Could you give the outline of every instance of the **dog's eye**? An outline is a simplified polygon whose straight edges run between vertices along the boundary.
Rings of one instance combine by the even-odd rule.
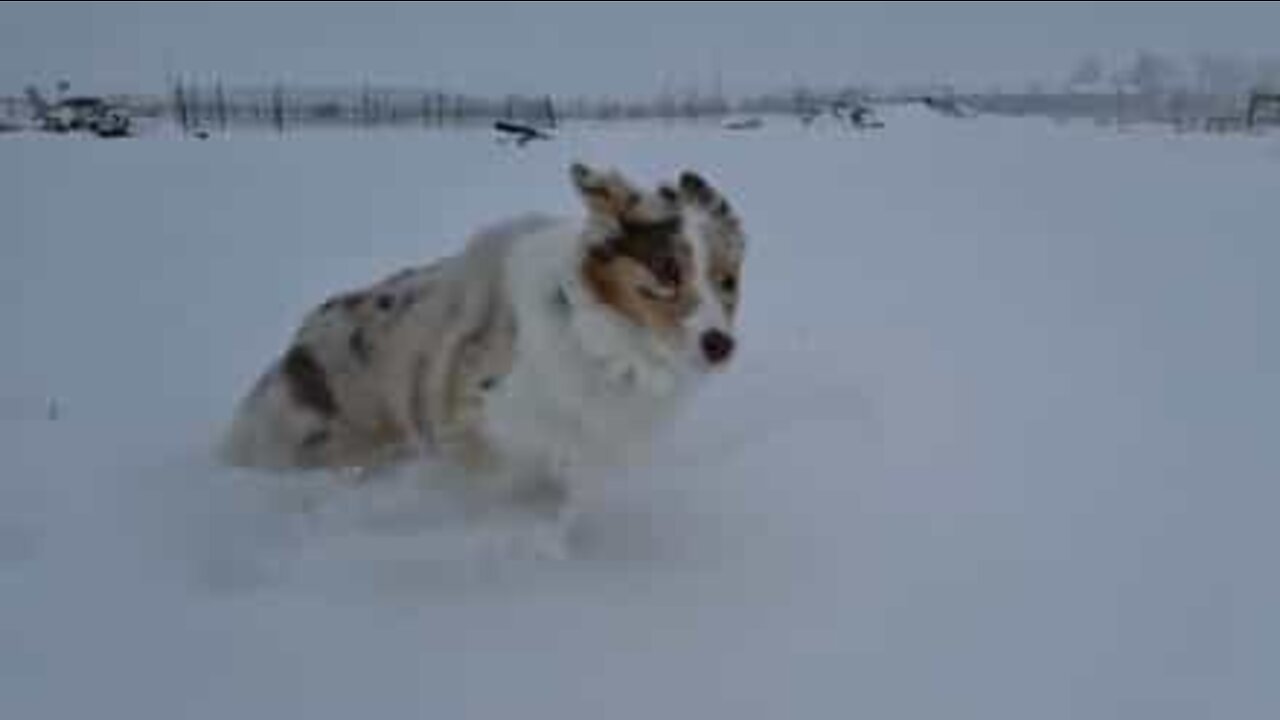
[[[668,255],[661,255],[652,259],[648,264],[651,274],[662,284],[670,286],[678,285],[681,279],[681,269],[680,264],[674,256]]]
[[[737,288],[737,278],[733,275],[724,275],[719,282],[719,286],[721,291],[727,294],[732,294],[736,292]]]

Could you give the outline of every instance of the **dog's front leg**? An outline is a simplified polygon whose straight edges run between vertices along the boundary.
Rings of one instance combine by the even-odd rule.
[[[562,476],[540,470],[513,473],[498,481],[491,480],[484,482],[486,499],[480,518],[485,533],[504,554],[562,561],[569,556],[568,535],[573,516],[569,485]]]

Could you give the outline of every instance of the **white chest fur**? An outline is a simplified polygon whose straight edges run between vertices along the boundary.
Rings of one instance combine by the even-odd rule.
[[[489,393],[484,410],[486,432],[500,453],[511,462],[561,469],[566,465],[603,464],[625,460],[628,453],[648,446],[656,432],[669,422],[693,384],[692,378],[681,374],[644,329],[636,328],[593,303],[576,284],[577,228],[571,224],[552,226],[513,245],[506,264],[506,278],[517,321],[515,355],[511,372]]]

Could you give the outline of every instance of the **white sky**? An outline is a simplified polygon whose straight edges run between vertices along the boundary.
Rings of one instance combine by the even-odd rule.
[[[168,71],[231,82],[392,83],[439,86],[479,93],[530,92],[649,95],[663,88],[710,87],[718,66],[728,92],[740,93],[788,86],[798,78],[814,84],[951,82],[964,87],[1023,87],[1029,80],[1060,81],[1083,54],[1096,53],[1111,61],[1141,49],[1187,56],[1206,51],[1259,55],[1280,53],[1280,3],[503,3],[0,3],[0,94],[16,94],[26,83],[68,78],[76,89],[99,92],[161,90]]]

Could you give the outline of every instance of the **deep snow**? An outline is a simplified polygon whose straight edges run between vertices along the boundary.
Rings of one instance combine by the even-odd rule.
[[[757,134],[674,127],[575,128],[518,152],[480,132],[253,135],[198,142],[153,138],[109,143],[21,135],[0,142],[0,718],[498,717],[1261,718],[1280,713],[1280,581],[1275,570],[1280,369],[1277,139],[1167,135],[987,118],[960,122],[900,113],[881,132],[858,135],[775,122]],[[356,487],[316,475],[284,478],[217,468],[207,450],[237,399],[310,305],[330,293],[455,248],[475,226],[521,210],[573,211],[564,171],[572,158],[615,165],[648,181],[697,167],[727,192],[751,230],[739,364],[707,392],[650,464],[603,478],[586,501],[572,560],[554,564],[492,554],[411,471]]]

